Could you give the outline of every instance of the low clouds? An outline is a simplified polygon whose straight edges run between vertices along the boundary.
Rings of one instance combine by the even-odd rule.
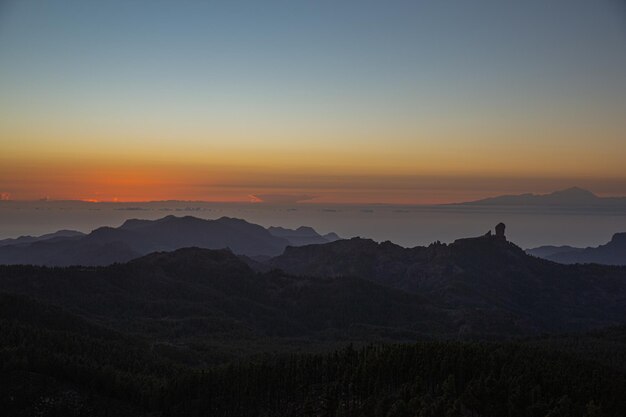
[[[314,199],[317,196],[302,194],[296,194],[298,195],[290,194],[255,194],[250,196],[251,200],[258,203],[281,204],[293,204]]]
[[[2,192],[1,194],[0,192],[0,201],[6,201],[10,200],[10,193],[6,192]]]

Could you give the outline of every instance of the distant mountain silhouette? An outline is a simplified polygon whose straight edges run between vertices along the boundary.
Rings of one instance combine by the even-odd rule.
[[[548,194],[533,194],[505,195],[473,201],[455,204],[468,205],[518,205],[541,206],[593,206],[626,207],[626,197],[600,197],[587,190],[577,187],[572,187],[567,189],[553,192]]]
[[[46,234],[39,236],[21,236],[17,238],[12,238],[0,240],[0,246],[26,244],[41,241],[60,238],[74,238],[84,236],[84,233],[78,231],[70,230],[60,230],[53,233]]]
[[[460,239],[449,245],[436,243],[426,247],[404,248],[389,242],[377,243],[371,240],[357,238],[320,245],[287,248],[283,254],[268,261],[269,265],[297,275],[336,277],[355,276],[422,296],[439,304],[455,310],[468,329],[476,329],[480,323],[494,321],[487,327],[498,328],[497,322],[504,328],[556,330],[585,328],[626,321],[626,269],[596,266],[566,266],[529,256],[520,248],[504,239],[489,234],[478,238]]]
[[[27,237],[5,240],[0,246],[0,264],[29,264],[53,266],[84,265],[84,266],[107,265],[117,262],[124,262],[155,251],[169,251],[187,247],[198,247],[212,249],[230,248],[236,254],[254,257],[278,256],[289,245],[298,245],[316,243],[326,243],[339,237],[334,234],[322,236],[309,227],[301,227],[295,230],[276,228],[267,229],[240,219],[224,217],[214,220],[206,220],[190,216],[176,217],[171,215],[160,219],[152,220],[129,219],[118,228],[101,227],[86,235],[79,232],[63,231],[35,238]]]
[[[249,223],[243,220],[225,217],[215,220],[205,220],[189,216],[182,217],[168,216],[157,220],[128,220],[118,228],[101,227],[82,237],[70,239],[36,241],[26,245],[9,245],[0,247],[0,263],[9,264],[31,264],[57,266],[72,265],[105,265],[117,262],[124,262],[155,251],[169,251],[185,247],[195,246],[212,249],[229,248],[238,254],[253,255],[278,255],[290,243],[285,239],[274,236],[261,226]]]
[[[548,259],[552,256],[561,253],[582,251],[584,248],[579,248],[566,245],[558,246],[550,245],[547,245],[524,250],[529,254],[541,258]]]
[[[330,232],[321,236],[329,242],[332,242],[343,239],[343,238],[338,235],[338,234],[334,232]]]
[[[606,244],[595,247],[579,248],[568,246],[562,246],[558,247],[552,246],[542,246],[537,248],[529,249],[526,252],[534,256],[565,264],[584,263],[593,263],[609,265],[626,265],[626,232],[614,234],[610,242]]]
[[[306,226],[302,226],[294,230],[281,227],[269,227],[268,230],[272,235],[283,238],[289,241],[290,245],[295,246],[299,246],[311,244],[322,244],[331,242],[342,239],[335,233],[329,233],[325,235],[321,235],[312,228]]]

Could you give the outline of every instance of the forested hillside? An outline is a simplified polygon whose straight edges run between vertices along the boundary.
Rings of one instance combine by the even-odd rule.
[[[3,295],[0,299],[0,369],[2,373],[0,407],[11,416],[92,416],[159,416],[422,416],[622,416],[626,405],[626,366],[623,355],[613,358],[619,361],[609,364],[603,356],[606,343],[617,343],[626,351],[624,328],[586,336],[562,337],[557,345],[551,338],[512,342],[423,342],[399,345],[371,345],[360,348],[348,346],[330,353],[265,355],[240,360],[227,365],[196,368],[187,363],[185,350],[175,346],[166,346],[106,329],[62,311],[19,297]],[[576,339],[586,348],[562,349]]]

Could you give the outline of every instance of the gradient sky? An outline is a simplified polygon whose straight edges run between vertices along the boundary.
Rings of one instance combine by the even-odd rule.
[[[365,202],[420,203],[456,201],[504,193],[543,192],[575,185],[587,187],[600,194],[626,195],[626,5],[622,0],[428,1],[122,1],[0,1],[0,198],[23,199],[145,200],[176,199],[249,201],[256,196],[293,195],[316,202]]]

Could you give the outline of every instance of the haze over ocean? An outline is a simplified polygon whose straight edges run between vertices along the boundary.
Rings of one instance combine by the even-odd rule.
[[[156,219],[169,215],[182,216],[189,215],[206,219],[214,219],[224,216],[241,218],[266,227],[277,226],[293,228],[304,225],[314,227],[319,233],[336,232],[344,238],[359,236],[381,241],[389,240],[404,246],[426,245],[435,241],[450,242],[457,238],[480,235],[491,229],[499,220],[507,224],[507,235],[511,241],[524,248],[548,244],[582,246],[594,246],[608,242],[614,233],[626,231],[626,212],[622,209],[594,209],[555,207],[416,206],[404,205],[326,205],[310,204],[278,205],[238,203],[166,202],[144,203],[27,202],[0,202],[0,239],[28,235],[38,235],[64,229],[71,229],[87,232],[101,226],[117,227],[129,218]]]

